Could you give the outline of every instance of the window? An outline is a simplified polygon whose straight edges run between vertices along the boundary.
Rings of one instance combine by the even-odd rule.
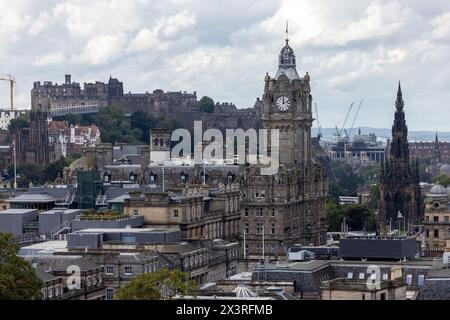
[[[429,216],[428,215],[424,218],[427,218],[425,219],[428,223],[429,219]]]
[[[271,234],[274,235],[276,231],[276,227],[275,224],[271,224]]]
[[[439,230],[434,230],[434,238],[439,238]]]
[[[265,191],[263,191],[265,190],[261,191],[260,197],[263,198],[265,198]]]
[[[113,294],[114,290],[109,288],[107,289],[106,290],[106,300],[113,300]]]
[[[387,281],[389,279],[389,275],[386,273],[385,272],[382,276],[382,280],[385,281]]]
[[[408,274],[406,277],[406,284],[409,286],[413,285],[412,284],[412,274]]]
[[[58,297],[60,295],[60,291],[59,288],[60,290],[59,286],[56,286],[55,289],[55,297]]]
[[[427,228],[426,233],[426,238],[429,238],[429,231]]]
[[[424,284],[425,276],[423,275],[419,275],[418,280],[418,284],[419,286],[423,286]]]
[[[133,209],[133,213],[135,216],[139,215],[139,210],[137,209]]]
[[[275,217],[275,208],[272,208],[271,211],[271,216],[272,218]]]
[[[155,180],[155,175],[150,175],[150,182],[154,182]]]
[[[244,230],[245,234],[249,234],[249,225],[247,222],[244,227]]]
[[[244,211],[245,217],[248,217],[249,215],[249,208],[245,208]]]
[[[178,209],[174,209],[173,213],[173,217],[176,218],[178,218],[179,217],[179,213]]]
[[[275,245],[271,245],[271,252],[274,253],[276,252],[276,246]]]
[[[114,270],[113,266],[106,266],[106,275],[112,275],[114,274]]]
[[[263,217],[263,208],[256,208],[256,217]]]
[[[438,216],[434,216],[433,219],[434,222],[439,222],[439,217]]]
[[[449,216],[445,216],[444,219],[445,223],[449,223]]]
[[[259,192],[256,191],[254,194],[255,199],[256,198],[259,198],[260,197]]]
[[[386,300],[386,293],[381,293],[380,296],[380,300]]]
[[[353,272],[348,272],[347,275],[348,280],[349,279],[353,279]]]
[[[262,235],[263,233],[263,224],[259,223],[257,224],[256,225],[256,232],[258,235]]]
[[[366,275],[362,272],[360,273],[359,274],[359,280],[364,280],[365,276]]]
[[[262,244],[258,243],[257,245],[256,243],[256,252],[258,252],[258,253],[262,252]]]
[[[48,298],[51,299],[53,298],[53,287],[50,287],[48,290]]]
[[[124,270],[124,274],[128,276],[132,275],[133,273],[133,268],[130,266],[125,266]]]
[[[2,210],[7,210],[7,209],[6,205],[3,205],[2,208]]]

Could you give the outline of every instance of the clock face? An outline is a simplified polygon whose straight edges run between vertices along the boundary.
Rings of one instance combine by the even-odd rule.
[[[286,96],[282,96],[277,99],[276,104],[277,108],[281,111],[285,111],[289,109],[290,105],[290,101],[289,98],[285,97]]]

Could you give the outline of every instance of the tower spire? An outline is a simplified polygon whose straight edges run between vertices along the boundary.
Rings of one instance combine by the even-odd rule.
[[[285,39],[287,45],[289,41],[289,32],[288,23],[288,19],[286,22],[286,34]]]
[[[401,82],[399,80],[397,96],[396,105],[397,110],[402,111],[404,106],[404,102],[402,96]]]

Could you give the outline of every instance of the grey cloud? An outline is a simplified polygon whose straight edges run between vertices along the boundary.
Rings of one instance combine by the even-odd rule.
[[[369,0],[239,1],[141,0],[119,1],[106,0],[42,1],[22,0],[11,2],[0,0],[0,4],[6,8],[8,18],[0,21],[0,73],[12,73],[17,77],[19,91],[16,101],[23,107],[29,107],[29,92],[33,81],[46,80],[61,82],[68,64],[75,81],[107,80],[110,74],[124,81],[126,91],[144,92],[156,89],[197,91],[201,95],[208,95],[219,101],[231,101],[242,107],[250,107],[262,92],[264,73],[275,74],[278,54],[283,42],[285,21],[289,19],[291,44],[297,55],[299,74],[309,72],[312,78],[313,96],[319,107],[322,126],[332,126],[341,123],[351,102],[364,98],[365,102],[357,125],[387,127],[391,125],[397,80],[403,80],[408,122],[411,129],[447,130],[448,125],[446,119],[450,118],[448,85],[450,76],[448,57],[450,53],[450,3],[438,0],[389,0],[383,1]],[[0,104],[5,105],[6,88],[0,83]],[[423,121],[423,110],[427,110],[428,121]]]

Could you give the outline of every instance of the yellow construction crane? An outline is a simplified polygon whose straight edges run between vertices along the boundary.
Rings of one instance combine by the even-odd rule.
[[[14,111],[14,84],[16,83],[15,78],[11,75],[7,75],[5,76],[0,76],[0,80],[4,81],[8,81],[10,84],[10,110],[11,112]]]

